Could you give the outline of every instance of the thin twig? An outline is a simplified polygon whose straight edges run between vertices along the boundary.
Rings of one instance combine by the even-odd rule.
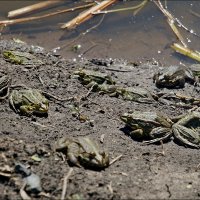
[[[190,10],[190,13],[195,16],[200,18],[200,14],[195,12],[192,10]]]
[[[67,182],[69,178],[73,171],[73,167],[72,169],[71,167],[68,173],[64,178],[63,187],[62,191],[61,200],[64,200],[66,195],[67,187]]]
[[[111,165],[121,158],[123,155],[122,154],[118,156],[117,157],[110,161],[109,165]]]
[[[110,191],[111,194],[113,194],[112,181],[110,181],[110,182],[107,186],[109,191]]]
[[[30,196],[28,196],[28,195],[24,189],[25,189],[26,183],[26,181],[20,189],[20,195],[23,200],[31,200]]]

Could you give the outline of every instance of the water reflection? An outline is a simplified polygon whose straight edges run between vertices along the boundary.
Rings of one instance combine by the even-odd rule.
[[[77,57],[85,52],[84,56],[88,58],[97,57],[101,57],[124,58],[132,61],[137,60],[154,58],[158,60],[163,64],[176,64],[180,62],[187,63],[194,63],[194,61],[190,59],[175,53],[173,51],[169,46],[172,42],[176,41],[176,37],[172,32],[166,22],[166,19],[158,9],[152,2],[149,2],[146,7],[142,9],[138,15],[134,16],[132,11],[121,12],[117,13],[107,14],[100,25],[93,29],[88,34],[82,34],[87,30],[96,25],[101,21],[102,15],[96,16],[76,29],[71,31],[61,30],[60,26],[77,15],[81,11],[77,11],[69,14],[65,14],[37,21],[34,21],[22,24],[17,24],[9,27],[2,32],[2,38],[4,39],[16,37],[29,43],[43,46],[50,50],[61,45],[63,47],[60,53],[67,58],[72,58]],[[190,10],[197,12],[200,10],[200,1],[180,1],[167,1],[168,9],[170,11],[177,17],[189,28],[194,30],[200,34],[199,18],[191,14]],[[1,12],[0,15],[0,19],[6,19],[7,12],[21,7],[35,3],[35,1],[0,1]],[[200,38],[196,37],[181,30],[181,32],[185,38],[187,38],[188,43],[191,48],[199,50],[200,42]],[[128,7],[139,3],[134,1],[129,1],[123,2],[121,1],[111,8]],[[60,9],[66,9],[67,6],[77,6],[80,1],[67,1],[65,5],[53,9],[54,11]],[[82,48],[76,53],[71,50],[71,46],[80,44]],[[39,12],[40,15],[50,12],[50,9],[47,9],[42,12]]]

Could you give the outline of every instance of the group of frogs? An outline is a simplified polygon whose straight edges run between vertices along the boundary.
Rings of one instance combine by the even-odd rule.
[[[94,141],[87,137],[79,137],[75,139],[72,139],[68,137],[66,138],[62,138],[57,141],[55,145],[55,151],[61,151],[66,154],[68,159],[71,164],[78,166],[83,166],[89,168],[99,169],[104,168],[109,166],[109,157],[107,153],[103,151],[101,152],[98,146]],[[0,78],[0,100],[7,99],[5,98],[9,97],[9,102],[14,111],[23,115],[31,116],[34,114],[39,115],[43,115],[48,113],[49,106],[49,102],[39,89],[25,88],[18,90],[12,88],[19,87],[16,85],[12,85],[10,76],[5,75]],[[4,51],[3,54],[5,59],[10,62],[14,64],[28,64],[33,62],[33,56],[30,54],[25,52],[11,51]],[[13,90],[10,92],[11,88]]]
[[[200,112],[196,111],[191,112],[187,114],[175,117],[170,119],[169,117],[162,113],[156,112],[141,112],[135,111],[131,113],[125,113],[120,116],[120,119],[131,129],[130,134],[133,138],[141,139],[142,140],[146,140],[144,143],[148,144],[170,139],[173,136],[175,140],[184,145],[196,148],[200,148]],[[101,93],[106,93],[112,96],[118,97],[119,96],[126,100],[134,101],[142,103],[147,103],[154,102],[159,100],[159,95],[150,93],[149,91],[143,88],[125,87],[117,86],[110,76],[101,72],[83,69],[74,72],[74,74],[81,82],[84,85],[88,88],[90,88],[94,91],[97,91]],[[194,84],[198,84],[198,77],[200,70],[199,65],[193,65],[191,69],[185,67],[179,66],[171,66],[160,71],[154,75],[153,79],[157,86],[158,87],[176,88],[180,88],[184,87],[186,81]],[[199,103],[199,99],[195,98],[191,98],[190,100],[195,100]],[[183,99],[183,97],[177,95],[176,98]]]
[[[99,168],[106,168],[109,164],[109,155],[105,152],[100,152],[97,144],[88,137],[80,137],[75,140],[75,139],[66,138],[62,138],[56,142],[55,149],[56,151],[60,151],[65,152],[69,161],[73,164],[77,166],[81,166]],[[10,87],[12,87],[11,83],[11,79],[6,74],[0,78],[0,91],[1,99],[4,99],[9,96],[9,100],[10,104],[15,111],[25,115],[30,116],[34,114],[45,114],[48,112],[49,104],[48,100],[42,94],[39,90],[30,88],[18,90],[14,90],[9,94]]]
[[[192,112],[188,114],[171,119],[167,116],[163,114],[155,112],[135,112],[129,113],[125,113],[120,116],[120,119],[131,129],[130,134],[133,137],[144,140],[148,144],[170,139],[172,136],[179,142],[185,145],[196,148],[200,147],[200,112]],[[117,86],[111,76],[100,72],[91,70],[81,69],[74,72],[74,76],[80,80],[82,84],[94,91],[111,95],[109,96],[121,97],[126,100],[135,101],[142,103],[149,103],[157,101],[159,98],[157,94],[153,94],[143,88],[134,88]],[[55,143],[55,150],[64,152],[67,156],[69,162],[77,166],[82,166],[98,168],[104,168],[109,166],[109,155],[105,152],[100,152],[98,145],[88,137],[79,137],[75,139],[62,138]],[[10,104],[15,111],[30,116],[33,114],[45,114],[48,112],[49,102],[40,90],[28,88],[17,90],[13,89],[10,94],[10,89],[15,87],[11,83],[11,78],[7,75],[5,75],[0,78],[0,99],[6,99],[9,95],[9,100]],[[158,87],[183,87],[186,81],[197,83],[196,75],[198,75],[198,70],[192,71],[186,68],[172,66],[159,72],[154,77],[154,81]],[[22,55],[13,51],[5,51],[3,54],[6,59],[15,64],[21,64],[26,54]],[[30,58],[25,63],[32,60]]]

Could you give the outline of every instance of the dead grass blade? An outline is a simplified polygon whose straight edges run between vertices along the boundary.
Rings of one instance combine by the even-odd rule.
[[[76,17],[70,21],[61,26],[61,28],[65,29],[65,28],[70,30],[71,29],[75,28],[77,26],[86,21],[92,17],[94,12],[96,12],[100,11],[118,1],[116,0],[105,0],[96,5],[86,11],[81,13]]]

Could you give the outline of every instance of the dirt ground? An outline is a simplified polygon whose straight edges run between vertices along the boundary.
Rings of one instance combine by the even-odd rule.
[[[82,123],[78,118],[73,116],[71,109],[74,101],[58,101],[51,98],[48,117],[40,117],[36,116],[28,117],[19,115],[10,108],[8,99],[3,100],[0,104],[0,150],[1,156],[0,165],[1,169],[6,165],[10,167],[10,176],[0,175],[0,199],[20,199],[20,189],[23,184],[21,176],[14,172],[14,164],[18,162],[30,167],[32,171],[41,177],[43,192],[47,193],[50,197],[39,196],[32,199],[60,199],[63,188],[63,180],[70,168],[66,160],[53,151],[53,146],[56,140],[64,136],[75,138],[79,136],[88,136],[98,142],[99,146],[108,152],[111,160],[122,154],[121,158],[104,170],[96,171],[74,167],[71,175],[68,179],[66,198],[76,198],[72,195],[78,194],[81,199],[183,199],[200,199],[199,167],[200,161],[198,149],[187,148],[171,141],[164,143],[163,148],[161,144],[144,145],[140,142],[133,140],[127,133],[124,127],[124,123],[119,120],[119,115],[129,111],[161,111],[169,116],[173,116],[187,112],[187,108],[180,108],[159,103],[148,104],[133,102],[92,92],[85,100],[81,100],[81,114],[89,119]],[[110,61],[104,60],[95,64],[87,60],[76,62],[70,61],[39,49],[34,50],[31,46],[5,41],[0,41],[0,75],[9,74],[12,78],[12,84],[24,84],[32,88],[37,88],[62,98],[79,97],[87,94],[88,90],[78,80],[71,77],[72,72],[82,67],[93,69],[105,72],[113,77],[117,84],[124,86],[138,86],[147,88],[151,91],[160,91],[155,86],[152,79],[153,75],[160,66],[154,61],[149,61],[140,64],[119,60]],[[31,51],[46,64],[29,68],[22,65],[14,65],[4,60],[1,52],[6,49],[15,49],[23,51]],[[185,94],[198,96],[192,85],[186,84],[184,89],[177,90]],[[42,160],[37,162],[30,158],[37,153]],[[100,142],[103,135],[105,140]],[[164,155],[160,154],[164,149]]]

